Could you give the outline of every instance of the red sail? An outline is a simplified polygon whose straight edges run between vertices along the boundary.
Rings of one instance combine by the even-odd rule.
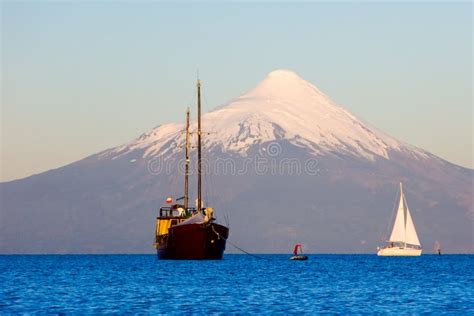
[[[294,251],[293,252],[295,256],[299,254],[297,252],[298,250],[299,247],[301,252],[302,252],[301,244],[296,244],[294,248]]]

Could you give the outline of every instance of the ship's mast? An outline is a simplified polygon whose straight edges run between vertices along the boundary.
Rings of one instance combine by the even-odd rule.
[[[190,110],[188,106],[186,113],[186,135],[185,156],[185,183],[184,202],[184,206],[186,211],[188,209],[189,201],[189,185],[188,183],[189,171],[190,157],[189,159],[190,143],[190,135],[189,131],[190,121]]]
[[[198,127],[198,132],[197,130],[198,138],[198,191],[197,210],[200,211],[202,207],[202,193],[201,182],[202,166],[201,145],[201,94],[200,90],[201,86],[200,81],[198,78],[197,85],[197,95]]]

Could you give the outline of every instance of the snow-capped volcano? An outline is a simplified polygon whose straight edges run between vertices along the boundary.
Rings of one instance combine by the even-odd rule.
[[[472,225],[474,217],[472,182],[474,171],[454,165],[425,151],[403,143],[366,124],[334,102],[313,85],[287,69],[272,72],[252,89],[203,116],[204,142],[205,157],[209,158],[204,179],[204,200],[214,207],[219,222],[228,217],[232,242],[250,251],[259,252],[287,253],[297,241],[303,243],[308,252],[361,252],[372,253],[385,239],[400,181],[404,183],[404,192],[410,202],[410,209],[422,244],[428,253],[434,243],[441,244],[445,252],[474,252],[472,241]],[[183,157],[184,123],[170,123],[155,128],[127,144],[98,153],[66,166],[23,179],[0,184],[0,253],[122,253],[153,252],[152,241],[157,209],[168,196],[182,196],[184,176],[178,170]],[[281,145],[281,155],[270,155],[270,144]],[[191,181],[191,197],[195,187]],[[190,128],[196,130],[195,121]]]
[[[306,148],[315,154],[329,154],[337,152],[372,160],[377,156],[389,159],[389,150],[401,150],[405,145],[360,121],[357,117],[335,103],[315,86],[298,76],[295,72],[287,70],[276,70],[271,73],[253,89],[210,112],[203,115],[203,123],[209,134],[205,136],[204,144],[208,150],[217,147],[224,152],[234,152],[244,156],[251,146],[284,138],[294,145]],[[178,150],[184,141],[183,124],[171,124],[161,125],[131,142],[104,154],[105,157],[114,157],[128,153],[136,149],[144,149],[144,158],[170,151]],[[424,157],[423,151],[410,147],[412,152]],[[165,145],[171,141],[176,142],[177,146],[168,149]],[[195,122],[190,128],[195,129]]]

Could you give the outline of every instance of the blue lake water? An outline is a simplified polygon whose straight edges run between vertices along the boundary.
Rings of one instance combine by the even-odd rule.
[[[87,314],[110,313],[205,313],[274,314],[327,312],[332,313],[449,313],[474,314],[474,255],[426,255],[414,258],[384,258],[373,255],[310,255],[309,261],[288,261],[288,255],[262,255],[260,259],[245,255],[226,255],[223,261],[160,261],[153,255],[47,255],[43,256],[0,256],[0,313],[30,313],[34,312]]]

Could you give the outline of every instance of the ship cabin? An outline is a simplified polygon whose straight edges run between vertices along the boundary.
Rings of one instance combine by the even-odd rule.
[[[168,235],[168,231],[170,227],[174,226],[183,222],[189,218],[196,213],[196,208],[191,208],[185,209],[184,205],[176,204],[171,206],[161,207],[159,211],[159,215],[156,219],[156,231],[155,246],[162,244],[164,238]]]

